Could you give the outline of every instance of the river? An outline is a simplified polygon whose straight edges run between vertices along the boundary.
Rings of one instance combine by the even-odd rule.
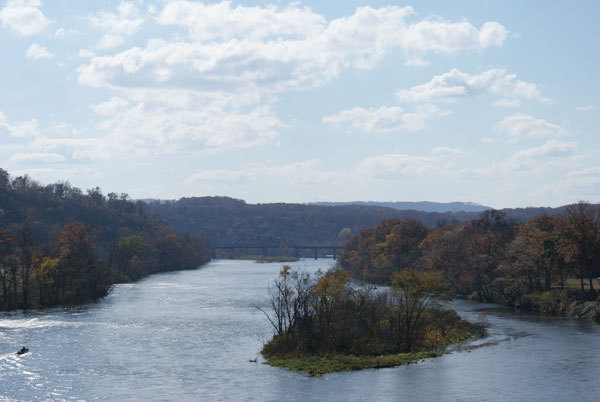
[[[470,350],[458,350],[448,355],[401,367],[330,374],[315,378],[262,364],[259,352],[263,343],[271,337],[272,329],[264,316],[250,306],[267,302],[267,287],[278,274],[281,264],[258,264],[247,261],[216,260],[197,270],[158,274],[132,284],[117,285],[109,296],[98,302],[75,308],[62,308],[36,312],[0,314],[0,400],[214,400],[305,401],[309,400],[440,401],[600,401],[600,325],[588,322],[515,314],[502,307],[465,301],[456,301],[451,304],[466,319],[487,321],[493,345]],[[325,270],[332,264],[331,260],[301,260],[290,265],[310,271]],[[14,355],[25,344],[31,351],[23,356]]]

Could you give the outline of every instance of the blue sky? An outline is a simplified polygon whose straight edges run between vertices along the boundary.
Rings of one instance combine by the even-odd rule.
[[[396,2],[392,1],[199,2],[191,1],[69,1],[9,0],[0,4],[0,166],[15,175],[27,174],[45,184],[65,179],[84,190],[98,185],[106,192],[128,192],[132,198],[178,198],[184,196],[225,195],[256,202],[298,202],[362,200],[399,201],[472,201],[495,207],[556,206],[581,200],[600,202],[600,146],[598,136],[600,99],[598,1],[536,2],[493,0]]]

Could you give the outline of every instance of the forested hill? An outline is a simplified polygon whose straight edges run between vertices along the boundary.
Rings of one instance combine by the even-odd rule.
[[[353,205],[328,206],[322,205],[277,203],[269,204],[249,204],[242,200],[225,197],[193,197],[170,201],[152,202],[148,204],[148,209],[156,212],[170,224],[175,230],[203,234],[213,245],[226,244],[293,244],[300,245],[320,244],[343,245],[345,241],[362,229],[374,226],[386,218],[414,218],[432,228],[440,223],[465,222],[478,218],[481,212],[468,212],[446,213],[405,210],[373,206]],[[544,212],[550,214],[558,213],[563,209],[539,208],[505,209],[507,219],[514,219],[520,222]]]
[[[493,208],[470,202],[445,202],[447,203],[425,201],[415,202],[400,202],[396,201],[392,202],[364,201],[353,201],[351,202],[324,202],[314,203],[318,205],[336,206],[343,205],[359,205],[385,207],[402,210],[411,210],[429,212],[482,212],[486,210],[490,210]]]
[[[201,236],[177,233],[156,214],[145,211],[145,203],[131,201],[127,194],[108,193],[105,197],[99,188],[88,189],[86,193],[66,182],[43,185],[23,175],[12,179],[6,170],[0,169],[0,310],[82,303],[105,296],[114,283],[134,280],[156,272],[195,268],[211,259],[212,250]]]

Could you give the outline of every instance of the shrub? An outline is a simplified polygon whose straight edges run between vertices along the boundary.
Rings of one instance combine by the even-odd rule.
[[[544,314],[555,315],[563,315],[565,312],[570,302],[567,291],[563,290],[553,290],[538,294],[530,295],[531,304],[534,309]]]

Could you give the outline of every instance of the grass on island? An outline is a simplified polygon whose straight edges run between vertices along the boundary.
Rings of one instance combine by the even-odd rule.
[[[480,339],[488,335],[483,327],[474,327],[475,331],[460,334],[449,342],[442,345],[434,350],[430,350],[415,352],[391,354],[355,356],[357,355],[332,354],[323,356],[319,355],[304,355],[300,356],[294,355],[281,356],[281,355],[266,356],[265,364],[315,376],[319,376],[327,373],[353,371],[367,369],[392,367],[419,362],[427,358],[438,357],[444,354],[451,353],[445,349],[449,345],[458,343],[475,337]],[[476,347],[493,345],[493,342],[488,342]]]
[[[412,363],[416,363],[426,358],[441,356],[444,352],[423,351],[425,352],[403,353],[386,355],[372,356],[336,355],[323,356],[287,357],[278,357],[268,358],[265,363],[272,366],[286,368],[294,371],[307,373],[314,376],[319,376],[326,373],[361,370],[372,368],[381,368],[398,366]]]

